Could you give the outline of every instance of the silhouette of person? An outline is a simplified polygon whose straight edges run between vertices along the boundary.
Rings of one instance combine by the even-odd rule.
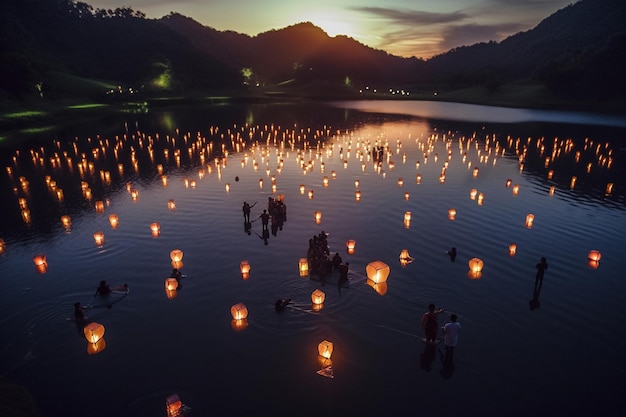
[[[439,329],[437,317],[443,310],[442,308],[435,310],[435,305],[429,303],[428,310],[422,317],[421,326],[424,330],[425,336],[425,342],[435,343],[436,339],[437,333]]]
[[[86,308],[81,305],[80,302],[76,302],[75,304],[74,302],[74,317],[76,321],[83,321],[85,318],[84,311]]]
[[[111,289],[109,285],[106,280],[102,280],[99,285],[96,291],[95,295],[102,295],[100,296],[108,295],[111,291]]]
[[[432,365],[436,356],[436,344],[426,343],[424,350],[420,356],[420,367],[426,371],[430,373]]]
[[[339,274],[338,285],[339,293],[341,296],[341,287],[348,282],[349,263],[347,261],[345,264],[341,264],[338,266]]]
[[[244,222],[244,232],[249,235],[251,234],[251,226],[252,228],[251,222],[247,221],[249,222]]]
[[[268,231],[268,228],[270,216],[268,212],[264,208],[263,213],[257,218],[260,218],[262,222],[262,228],[264,231]]]
[[[455,262],[455,261],[457,254],[456,249],[457,248],[453,247],[447,252],[450,257],[451,261],[451,262]]]
[[[259,238],[263,240],[265,245],[268,245],[269,234],[269,230],[265,229],[262,231],[262,235],[260,235],[257,233],[256,233]]]
[[[444,336],[445,354],[444,362],[444,366],[451,366],[453,363],[454,350],[458,342],[458,338],[460,331],[461,327],[457,320],[458,318],[456,314],[452,314],[450,317],[451,321],[447,323],[443,326],[442,331]]]
[[[284,311],[285,307],[289,304],[291,303],[291,299],[287,298],[285,299],[278,299],[275,303],[275,309],[277,312],[281,312]]]
[[[541,257],[540,262],[536,264],[537,273],[536,274],[535,286],[541,286],[543,281],[544,274],[548,267],[547,261],[545,257]]]

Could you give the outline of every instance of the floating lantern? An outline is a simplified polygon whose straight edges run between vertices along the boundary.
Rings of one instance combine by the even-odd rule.
[[[110,215],[109,216],[109,221],[112,228],[115,229],[118,227],[119,223],[119,218],[116,214],[112,214]]]
[[[87,325],[83,329],[86,340],[91,343],[97,343],[103,336],[105,332],[105,329],[103,325],[96,322],[92,322]]]
[[[422,176],[419,174],[417,174],[416,177],[416,184],[421,184]]]
[[[165,289],[169,291],[174,291],[178,289],[179,284],[176,278],[171,277],[167,277],[165,281]]]
[[[355,250],[355,244],[356,244],[355,240],[347,240],[346,245],[348,255],[349,254],[354,254]]]
[[[549,170],[547,176],[548,179],[551,180],[553,178],[554,172],[553,170]]]
[[[33,261],[36,266],[41,266],[46,264],[47,263],[46,256],[45,254],[39,254],[33,257]]]
[[[527,214],[525,224],[527,228],[532,228],[534,220],[534,215],[532,214]]]
[[[157,236],[160,234],[160,223],[156,222],[154,222],[150,224],[150,229],[152,233],[152,235],[156,237]]]
[[[601,253],[599,251],[595,250],[591,250],[588,254],[588,259],[592,261],[596,261],[596,262],[600,261],[601,257]]]
[[[308,193],[308,197],[309,199],[313,199],[314,194],[313,190],[309,190]]]
[[[4,253],[5,247],[6,247],[6,243],[5,243],[4,239],[0,238],[0,254]]]
[[[355,180],[354,182],[355,188],[357,188],[358,190],[360,183],[360,181],[359,180]]]
[[[517,246],[515,243],[511,243],[509,246],[508,251],[509,249],[509,254],[510,256],[514,256],[516,254]]]
[[[134,200],[134,201],[138,199],[138,190],[134,189],[131,189],[130,192],[132,200]]]
[[[168,202],[168,208],[171,212],[172,211],[176,209],[176,205],[175,200],[171,199]]]
[[[509,188],[511,186],[512,182],[512,180],[511,179],[507,179],[506,182],[505,186],[507,187],[505,188]]]
[[[246,260],[244,260],[240,262],[240,270],[242,275],[242,279],[248,279],[250,275],[250,265],[248,261]]]
[[[23,219],[25,223],[30,223],[31,219],[31,217],[30,210],[27,208],[25,208],[21,210],[21,214]]]
[[[321,342],[320,342],[318,346],[318,351],[319,355],[327,359],[330,359],[332,355],[333,351],[333,343],[329,341],[325,340]]]
[[[172,262],[178,262],[182,261],[183,257],[184,254],[182,250],[176,249],[175,249],[170,252],[170,257]]]
[[[319,305],[324,303],[325,297],[325,293],[318,289],[316,289],[312,292],[311,297],[312,303],[315,304]]]
[[[358,189],[355,193],[355,199],[356,201],[360,201],[361,199],[361,193]]]
[[[411,212],[407,211],[404,215],[404,220],[403,220],[405,228],[410,228],[411,216]]]
[[[572,176],[570,183],[570,188],[573,189],[575,188],[575,183],[576,185],[577,178],[576,176]]]
[[[470,190],[470,198],[471,200],[475,200],[478,193],[477,189],[474,189],[474,188]]]
[[[473,177],[477,177],[479,172],[479,168],[477,167],[476,166],[473,170]]]
[[[324,176],[323,179],[323,185],[324,187],[328,187],[329,181],[329,180],[328,176]]]
[[[455,220],[456,214],[457,214],[456,209],[452,208],[451,207],[448,211],[448,216],[449,220]]]
[[[397,181],[397,183],[398,187],[402,187],[404,182],[403,179],[404,178],[399,178]]]
[[[406,201],[408,201],[410,197],[410,193],[409,192],[405,192],[404,197]]]
[[[515,196],[517,196],[519,193],[520,186],[517,184],[515,184],[512,189],[512,194]]]
[[[182,414],[182,409],[183,405],[182,402],[177,394],[172,394],[166,398],[166,403],[167,417],[177,417]]]
[[[166,187],[168,182],[168,179],[166,175],[162,175],[161,177],[161,181],[163,186]]]
[[[231,307],[231,314],[233,319],[236,320],[242,320],[247,318],[248,314],[248,310],[246,306],[242,303],[237,303]]]
[[[303,184],[302,183],[299,187],[300,194],[304,194],[305,190],[305,185]]]
[[[306,258],[300,258],[299,263],[299,273],[301,277],[308,277],[309,273],[308,259]]]
[[[554,195],[555,191],[555,186],[551,186],[549,190],[549,195],[552,196]]]
[[[226,192],[230,192],[230,183],[226,183],[225,186],[225,188]],[[195,187],[195,180],[193,186]]]
[[[97,213],[103,213],[104,211],[104,202],[99,200],[95,202],[95,209]]]
[[[612,192],[613,187],[613,183],[608,183],[606,187],[606,189],[605,193],[608,195],[610,195]]]
[[[469,268],[468,276],[472,279],[478,279],[482,276],[482,272],[483,266],[484,264],[482,260],[478,258],[473,258],[468,262]]]
[[[316,224],[320,224],[321,222],[322,213],[319,211],[315,211],[314,214],[315,222]]]
[[[96,245],[101,246],[104,242],[104,233],[102,232],[97,232],[93,235]]]
[[[374,261],[369,263],[366,267],[366,271],[367,277],[375,283],[380,283],[386,281],[390,273],[390,269],[388,265],[381,261]]]
[[[61,217],[61,221],[64,228],[69,229],[71,226],[71,220],[70,216],[66,215],[64,215]]]
[[[479,205],[483,205],[484,201],[484,195],[483,193],[479,193],[477,199],[477,204]]]
[[[96,343],[88,343],[87,350],[88,355],[93,355],[99,353],[105,349],[106,347],[106,343],[104,338],[100,338]]]
[[[408,249],[402,249],[402,250],[399,256],[399,259],[401,266],[405,266],[412,262],[415,259],[410,256]]]

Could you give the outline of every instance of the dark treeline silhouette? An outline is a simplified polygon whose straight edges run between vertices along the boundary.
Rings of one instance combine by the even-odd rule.
[[[147,19],[144,13],[125,7],[112,10],[95,9],[87,3],[68,0],[6,0],[0,6],[0,95],[15,98],[34,94],[36,82],[42,84],[49,97],[71,95],[71,91],[60,91],[49,74],[58,72],[86,78],[114,81],[149,92],[151,88],[180,92],[206,88],[234,88],[247,84],[271,85],[289,80],[295,85],[316,83],[359,88],[368,84],[382,88],[396,87],[428,90],[440,87],[451,89],[478,85],[494,92],[503,84],[523,81],[543,84],[565,97],[620,98],[626,94],[626,82],[621,74],[623,58],[626,53],[626,8],[621,0],[582,0],[557,11],[532,29],[502,40],[459,47],[429,59],[399,57],[366,46],[347,36],[329,37],[323,30],[307,22],[251,36],[229,31],[218,31],[177,13],[172,13],[159,19]],[[154,85],[164,74],[168,77],[166,85]]]

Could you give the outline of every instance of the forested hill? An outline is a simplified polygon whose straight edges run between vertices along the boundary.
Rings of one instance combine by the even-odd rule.
[[[534,28],[501,41],[462,46],[428,60],[398,57],[366,46],[347,36],[329,37],[323,30],[307,22],[251,36],[229,31],[218,31],[176,13],[157,19],[147,19],[143,13],[128,7],[111,10],[95,9],[86,3],[69,0],[4,0],[0,6],[0,98],[20,99],[35,94],[35,85],[44,86],[49,97],[61,97],[73,93],[59,82],[58,74],[85,79],[104,80],[120,85],[133,86],[147,94],[154,92],[182,93],[205,88],[243,88],[247,85],[272,85],[289,81],[294,85],[323,84],[357,88],[366,84],[387,88],[427,89],[431,87],[454,89],[475,86],[496,90],[502,85],[521,81],[539,83],[564,96],[605,98],[626,97],[626,80],[622,75],[626,46],[626,6],[623,0],[582,0],[557,11]]]

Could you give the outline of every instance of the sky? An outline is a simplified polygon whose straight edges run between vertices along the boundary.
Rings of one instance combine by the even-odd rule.
[[[329,36],[346,35],[370,47],[403,57],[415,57],[427,59],[456,47],[491,41],[500,41],[513,34],[531,29],[547,17],[577,0],[80,0],[96,8],[105,9],[129,7],[146,14],[147,18],[157,19],[175,12],[194,19],[201,24],[222,31],[229,30],[252,36],[275,29],[279,29],[303,22],[311,22],[325,31]]]

